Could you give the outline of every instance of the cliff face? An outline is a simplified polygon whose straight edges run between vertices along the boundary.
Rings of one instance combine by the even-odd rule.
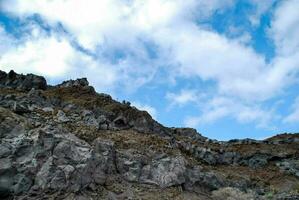
[[[151,118],[147,112],[137,110],[126,102],[122,103],[113,100],[109,95],[96,93],[86,79],[66,81],[56,86],[48,86],[43,77],[32,75],[20,75],[13,72],[7,73],[0,71],[0,199],[299,199],[299,134],[283,134],[261,141],[248,139],[223,142],[211,140],[188,128],[166,128]]]

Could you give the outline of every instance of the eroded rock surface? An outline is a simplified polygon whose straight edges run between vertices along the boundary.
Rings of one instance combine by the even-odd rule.
[[[226,142],[211,140],[188,128],[166,128],[151,118],[147,112],[138,110],[127,103],[121,103],[114,100],[108,95],[96,93],[86,79],[70,80],[56,86],[47,86],[45,78],[31,74],[27,75],[19,75],[12,71],[8,73],[0,72],[0,199],[270,199],[299,199],[299,169],[298,165],[299,151],[299,134],[281,134],[263,141],[251,140],[233,140]]]

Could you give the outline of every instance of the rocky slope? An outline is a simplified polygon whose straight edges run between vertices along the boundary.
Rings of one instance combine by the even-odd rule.
[[[261,199],[299,199],[299,134],[283,134],[261,141],[248,139],[244,140],[233,140],[226,142],[211,140],[188,128],[166,128],[151,118],[147,112],[137,110],[127,102],[120,103],[112,99],[109,95],[96,93],[86,79],[70,80],[56,86],[49,86],[44,78],[36,75],[19,75],[12,71],[7,73],[0,71],[0,199],[134,199]]]

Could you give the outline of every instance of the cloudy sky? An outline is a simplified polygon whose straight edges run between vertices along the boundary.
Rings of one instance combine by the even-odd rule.
[[[260,139],[282,132],[299,132],[299,126],[299,5],[299,0],[47,0],[0,0],[0,69],[6,71],[12,69],[20,73],[35,73],[45,76],[50,84],[55,84],[69,78],[86,77],[98,92],[108,93],[120,101],[126,99],[139,108],[149,111],[155,119],[168,126],[186,126],[195,128],[206,136],[222,140],[250,137]]]

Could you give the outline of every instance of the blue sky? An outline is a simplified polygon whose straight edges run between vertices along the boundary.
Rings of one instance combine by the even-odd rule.
[[[102,0],[53,1],[39,0],[26,1],[16,0],[0,0],[0,69],[6,71],[13,69],[20,73],[35,73],[45,76],[50,84],[55,84],[70,78],[86,77],[98,92],[108,93],[120,101],[128,100],[137,107],[150,112],[155,119],[167,126],[185,127],[186,126],[195,128],[204,135],[214,139],[225,140],[236,138],[253,138],[260,139],[284,132],[299,132],[299,96],[298,92],[299,52],[299,1],[295,0],[164,0]]]

